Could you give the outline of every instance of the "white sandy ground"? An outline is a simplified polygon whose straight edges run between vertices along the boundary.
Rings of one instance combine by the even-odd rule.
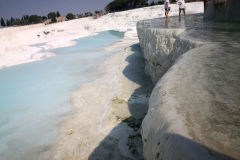
[[[126,32],[125,37],[127,39],[137,39],[136,25],[137,21],[145,19],[152,19],[162,17],[164,17],[164,9],[163,5],[158,5],[156,6],[148,7],[126,11],[123,12],[111,13],[107,15],[96,20],[94,20],[91,18],[85,18],[68,21],[49,25],[40,24],[20,27],[12,27],[8,28],[0,29],[0,68],[7,67],[19,64],[40,60],[40,56],[34,57],[36,56],[32,56],[43,48],[45,49],[41,51],[43,57],[46,49],[62,47],[70,46],[75,44],[74,39],[76,39],[87,36],[92,35],[97,32],[108,30],[115,30],[122,31]],[[194,13],[203,13],[203,2],[196,2],[194,3],[187,3],[186,5],[187,11],[186,9],[187,14]],[[176,4],[172,4],[169,16],[178,15],[178,7]],[[33,47],[29,45],[38,44],[40,43],[47,43],[40,47]],[[49,32],[47,35],[43,33]]]

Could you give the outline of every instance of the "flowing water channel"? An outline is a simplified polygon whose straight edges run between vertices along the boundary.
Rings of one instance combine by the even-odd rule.
[[[105,31],[91,37],[82,38],[74,41],[78,43],[74,46],[48,50],[48,51],[56,54],[56,56],[32,63],[23,64],[6,68],[0,69],[0,155],[1,159],[20,159],[21,156],[25,156],[30,152],[36,153],[40,150],[46,149],[57,141],[57,134],[58,124],[69,116],[71,112],[71,105],[69,101],[70,95],[81,85],[95,80],[101,76],[101,72],[97,70],[98,66],[114,53],[104,51],[104,47],[110,45],[123,38],[124,33],[112,31]]]

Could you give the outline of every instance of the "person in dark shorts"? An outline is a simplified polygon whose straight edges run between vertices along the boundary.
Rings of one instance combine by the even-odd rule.
[[[185,17],[185,1],[184,0],[180,0],[176,3],[179,5],[179,16],[181,16],[181,13],[183,10],[184,14]]]
[[[165,0],[164,4],[165,6],[165,15],[168,19],[168,14],[170,10],[171,9],[169,0]]]

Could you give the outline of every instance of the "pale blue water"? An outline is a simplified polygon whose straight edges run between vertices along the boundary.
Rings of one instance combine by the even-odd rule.
[[[113,43],[122,38],[123,34],[118,32],[107,31],[91,37],[88,37],[76,40],[77,44],[75,46],[49,50],[51,52],[57,54],[57,56],[45,59],[46,60],[24,64],[2,69],[0,71],[0,159],[32,159],[31,155],[36,155],[45,150],[56,141],[57,130],[57,126],[66,116],[70,109],[69,97],[80,85],[95,80],[101,76],[101,72],[96,70],[99,65],[108,57],[114,53],[102,51],[104,47]]]

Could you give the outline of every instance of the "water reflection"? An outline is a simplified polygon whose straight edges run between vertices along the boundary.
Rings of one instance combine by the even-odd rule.
[[[173,17],[156,19],[153,21],[149,20],[145,20],[150,28],[162,28],[175,29],[177,28],[186,29],[186,33],[187,35],[197,39],[205,42],[208,41],[212,41],[223,42],[231,40],[232,41],[236,41],[240,42],[240,23],[230,22],[224,22],[210,21],[204,20],[203,15],[204,14],[200,14],[196,15],[189,15],[182,17],[177,16]]]
[[[169,27],[169,18],[166,18],[165,25],[168,29]]]

